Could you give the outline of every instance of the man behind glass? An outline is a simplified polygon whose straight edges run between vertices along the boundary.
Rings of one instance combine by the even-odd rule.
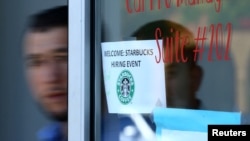
[[[68,105],[68,6],[59,6],[49,9],[45,10],[31,16],[28,22],[28,25],[25,34],[23,44],[23,55],[25,60],[26,74],[33,97],[35,101],[39,107],[49,118],[53,120],[53,124],[49,125],[38,132],[38,136],[39,140],[46,141],[66,141],[67,137]]]

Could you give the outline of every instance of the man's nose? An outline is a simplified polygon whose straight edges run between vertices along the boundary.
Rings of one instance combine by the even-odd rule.
[[[44,71],[43,73],[44,81],[48,83],[54,83],[60,81],[61,77],[61,71],[60,64],[58,62],[54,61],[48,61],[44,67],[43,71]]]

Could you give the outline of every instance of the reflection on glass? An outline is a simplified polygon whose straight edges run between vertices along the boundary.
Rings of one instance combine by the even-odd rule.
[[[159,56],[158,52],[153,52],[157,59],[164,62],[166,97],[167,107],[179,108],[211,110],[220,111],[248,111],[249,107],[248,101],[249,97],[247,88],[249,84],[246,80],[247,72],[246,70],[247,58],[249,51],[248,47],[250,31],[250,18],[248,14],[248,6],[250,1],[244,0],[240,3],[230,0],[219,3],[203,3],[192,6],[188,5],[176,7],[176,1],[172,1],[170,8],[164,8],[164,4],[162,0],[159,8],[158,1],[144,2],[143,10],[139,12],[131,12],[139,9],[142,3],[138,3],[132,0],[114,2],[110,0],[102,1],[102,43],[107,42],[124,41],[128,39],[136,41],[147,40],[156,40],[155,45],[157,45],[157,39],[163,39],[163,44],[159,44],[158,47],[162,47],[161,58]],[[155,135],[155,127],[152,114],[111,114],[103,107],[102,126],[102,140],[108,140],[109,135],[115,137],[115,140],[130,140],[145,141]],[[102,98],[102,104],[107,108],[106,97],[107,93],[103,89]],[[158,72],[146,73],[145,76],[156,74]],[[113,71],[110,71],[111,76]]]

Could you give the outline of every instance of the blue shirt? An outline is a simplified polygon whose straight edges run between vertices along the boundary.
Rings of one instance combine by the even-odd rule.
[[[53,123],[53,124],[47,126],[43,128],[38,132],[37,136],[39,141],[65,141],[67,140],[63,139],[63,133],[62,135],[61,125],[57,123]]]

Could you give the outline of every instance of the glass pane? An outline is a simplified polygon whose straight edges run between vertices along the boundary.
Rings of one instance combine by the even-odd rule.
[[[203,121],[203,125],[212,124],[244,124],[249,123],[249,115],[250,109],[248,87],[250,84],[248,72],[249,68],[249,53],[250,17],[248,13],[249,0],[242,0],[241,3],[237,3],[233,0],[224,1],[220,0],[215,1],[163,0],[101,0],[101,26],[102,36],[100,45],[102,52],[102,71],[103,77],[101,78],[103,87],[101,96],[102,106],[102,122],[101,137],[103,141],[117,140],[122,141],[149,141],[156,140],[163,132],[162,128],[179,130],[183,130],[181,124],[188,125],[188,122]],[[221,120],[217,117],[224,117],[227,116],[227,120]],[[203,129],[194,128],[198,131],[204,133]],[[186,130],[194,131],[191,128]],[[201,117],[206,117],[205,121]]]

